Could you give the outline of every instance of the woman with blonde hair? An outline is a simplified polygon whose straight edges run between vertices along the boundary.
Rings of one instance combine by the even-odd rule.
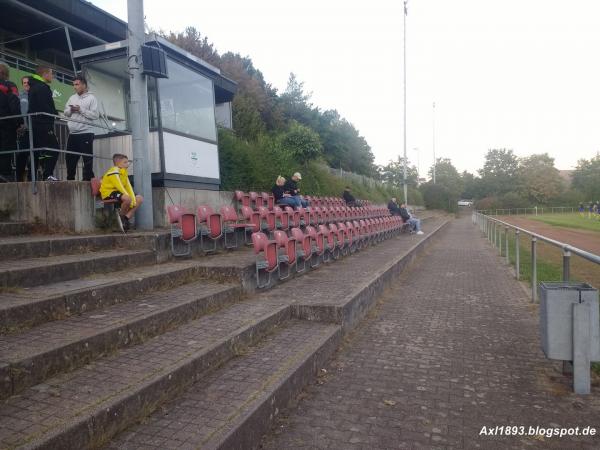
[[[286,179],[280,175],[276,179],[275,184],[271,190],[274,196],[276,206],[277,205],[296,207],[296,208],[301,206],[300,202],[295,198],[289,194],[284,192],[284,186]]]

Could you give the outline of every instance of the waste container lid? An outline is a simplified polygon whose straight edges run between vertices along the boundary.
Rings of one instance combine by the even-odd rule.
[[[565,290],[588,291],[592,291],[597,290],[590,285],[586,283],[581,283],[559,282],[542,282],[539,286],[547,290]]]

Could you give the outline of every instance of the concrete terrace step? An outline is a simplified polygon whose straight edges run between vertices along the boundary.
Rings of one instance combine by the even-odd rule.
[[[30,233],[33,229],[33,225],[29,223],[25,222],[0,222],[0,236],[12,236]]]
[[[217,310],[240,299],[240,287],[232,284],[225,285],[205,280],[190,283],[173,289],[140,296],[135,300],[69,318],[65,320],[48,323],[22,333],[0,337],[0,400],[20,392],[27,387],[37,384],[58,373],[70,371],[118,349],[140,343],[212,311]]]
[[[203,448],[249,449],[256,446],[280,410],[299,394],[302,388],[311,381],[339,344],[341,335],[339,326],[292,320],[276,333],[269,336],[242,355],[230,361],[201,381],[193,385],[180,397],[159,409],[142,423],[116,437],[106,448],[113,450]]]
[[[124,302],[148,292],[167,289],[199,278],[205,272],[204,268],[199,268],[196,260],[185,260],[153,265],[129,268],[121,271],[98,274],[67,281],[20,289],[9,289],[0,294],[0,334],[11,333],[53,320],[63,319],[84,312]]]
[[[161,238],[164,233],[132,233],[125,235],[118,233],[110,234],[80,235],[42,235],[14,236],[0,239],[0,260],[11,260],[73,254],[104,250],[120,247],[130,249],[152,249],[156,246],[154,241]]]
[[[10,261],[0,261],[0,287],[28,287],[74,279],[94,273],[120,270],[127,267],[151,264],[156,262],[155,252],[151,250],[128,250],[118,249],[80,254],[53,256],[38,258],[32,258]]]
[[[259,299],[234,304],[213,314],[204,316],[136,346],[128,347],[74,371],[52,377],[44,383],[26,389],[19,394],[8,399],[0,407],[0,448],[41,448],[79,449],[94,447],[151,413],[161,404],[177,395],[194,382],[204,377],[207,371],[217,367],[260,339],[274,327],[290,318],[288,306],[275,306]]]

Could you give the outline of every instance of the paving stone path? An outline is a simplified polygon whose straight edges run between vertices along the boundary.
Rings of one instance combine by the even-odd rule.
[[[524,448],[600,448],[600,387],[595,385],[590,396],[577,396],[571,393],[571,380],[560,372],[560,363],[545,359],[538,343],[537,307],[530,304],[525,290],[514,279],[502,260],[466,217],[452,222],[424,256],[400,277],[372,313],[349,337],[334,359],[322,371],[318,382],[308,387],[296,406],[283,414],[272,433],[263,440],[263,449],[301,449],[483,448],[487,449]],[[579,427],[580,434],[588,426],[595,427],[596,437],[547,437],[561,427]],[[515,434],[530,432],[530,427],[544,429],[529,436]]]

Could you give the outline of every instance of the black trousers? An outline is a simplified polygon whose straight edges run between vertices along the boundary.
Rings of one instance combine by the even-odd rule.
[[[16,150],[17,146],[16,140],[17,142],[16,130],[0,128],[0,151]],[[12,165],[14,154],[9,153],[7,154],[0,154],[0,175],[7,181],[14,181]]]
[[[25,181],[26,170],[28,161],[30,156],[30,152],[21,152],[16,154],[16,181],[19,182]],[[27,131],[18,138],[19,149],[27,149],[30,147],[29,142],[29,137]],[[26,180],[31,181],[31,175],[29,174]]]
[[[93,155],[93,145],[94,133],[82,133],[80,134],[70,134],[68,139],[67,150],[75,152]],[[76,174],[77,164],[81,155],[76,155],[68,153],[66,154],[67,180],[74,180]],[[93,168],[93,156],[83,156],[83,168],[82,181],[88,181],[94,177]]]
[[[38,123],[32,125],[32,129],[34,145],[35,148],[45,147],[48,148],[59,148],[58,142],[54,133],[54,124]],[[46,179],[53,174],[58,158],[58,152],[45,150],[41,151],[36,151],[34,156],[36,171],[39,164],[41,164],[43,168],[43,179]]]

